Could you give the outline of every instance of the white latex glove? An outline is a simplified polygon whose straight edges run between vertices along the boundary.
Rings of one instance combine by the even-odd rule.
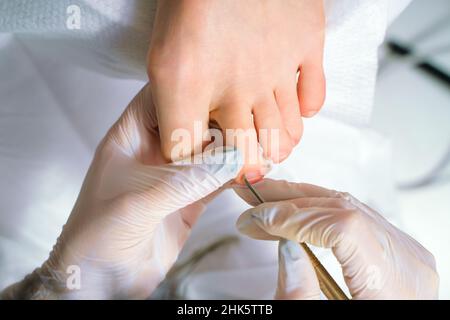
[[[279,281],[276,298],[297,299],[318,298],[320,294],[319,286],[313,269],[306,254],[297,243],[304,242],[320,247],[330,248],[341,265],[345,280],[353,299],[437,299],[439,278],[437,274],[433,255],[412,238],[385,220],[382,216],[347,193],[329,190],[313,185],[292,183],[267,179],[254,185],[266,202],[258,206],[252,195],[243,188],[236,189],[239,195],[252,204],[257,206],[244,212],[237,221],[237,227],[243,233],[255,239],[274,240],[287,239],[295,242],[280,242]]]
[[[147,298],[160,282],[177,257],[194,223],[204,208],[205,197],[217,190],[226,182],[236,177],[242,165],[239,154],[233,149],[210,156],[208,164],[189,165],[175,164],[165,164],[161,154],[154,111],[148,86],[145,86],[133,100],[118,121],[109,131],[98,147],[74,208],[48,260],[21,282],[10,287],[3,292],[3,298]],[[77,282],[74,276],[78,269],[80,277],[80,288],[76,288]],[[226,156],[226,163],[217,160],[223,160],[221,156]],[[69,281],[72,288],[67,287]]]

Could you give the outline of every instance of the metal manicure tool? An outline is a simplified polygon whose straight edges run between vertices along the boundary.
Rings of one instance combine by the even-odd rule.
[[[307,245],[306,243],[300,243],[300,245],[304,250],[308,256],[313,266],[317,276],[321,290],[328,300],[348,300],[348,298],[343,291],[325,268]],[[244,175],[244,181],[246,185],[255,197],[261,204],[265,202],[261,196],[256,190],[249,182]]]

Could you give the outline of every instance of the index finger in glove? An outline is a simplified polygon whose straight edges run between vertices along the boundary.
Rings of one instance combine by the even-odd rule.
[[[140,168],[136,168],[129,173],[129,183],[128,187],[137,191],[146,201],[140,202],[147,204],[152,212],[158,213],[162,218],[168,214],[183,208],[195,202],[208,196],[228,182],[236,177],[242,166],[242,162],[240,154],[236,149],[227,148],[222,153],[221,148],[217,148],[213,155],[207,156],[200,164],[182,163],[177,163],[160,166],[140,166]]]
[[[342,238],[342,237],[351,233],[358,216],[354,206],[343,199],[317,198],[298,199],[269,203],[265,203],[244,212],[239,218],[236,224],[239,231],[253,238],[263,240],[278,240],[283,238],[300,242],[305,242],[322,247],[334,247]]]

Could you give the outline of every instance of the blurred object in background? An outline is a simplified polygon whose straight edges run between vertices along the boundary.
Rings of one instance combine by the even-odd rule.
[[[373,127],[391,139],[393,147],[393,161],[394,175],[397,186],[401,220],[404,228],[436,256],[438,270],[441,278],[440,297],[448,299],[450,295],[450,256],[447,251],[450,240],[448,229],[450,217],[450,82],[450,4],[449,0],[414,0],[388,30],[385,43],[380,50],[380,63],[372,122]]]

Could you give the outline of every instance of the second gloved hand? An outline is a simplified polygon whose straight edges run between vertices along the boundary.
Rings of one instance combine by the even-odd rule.
[[[341,266],[345,280],[353,299],[437,299],[439,279],[436,270],[434,257],[415,240],[391,224],[376,212],[349,194],[325,189],[317,186],[277,181],[267,179],[254,186],[267,202],[248,210],[241,215],[237,223],[238,229],[245,234],[255,239],[280,240],[279,255],[279,283],[276,297],[287,299],[314,299],[320,297],[320,288],[313,268],[306,254],[298,244],[304,242],[320,247],[331,248]],[[236,191],[251,204],[256,205],[253,196],[245,189],[241,188]]]

